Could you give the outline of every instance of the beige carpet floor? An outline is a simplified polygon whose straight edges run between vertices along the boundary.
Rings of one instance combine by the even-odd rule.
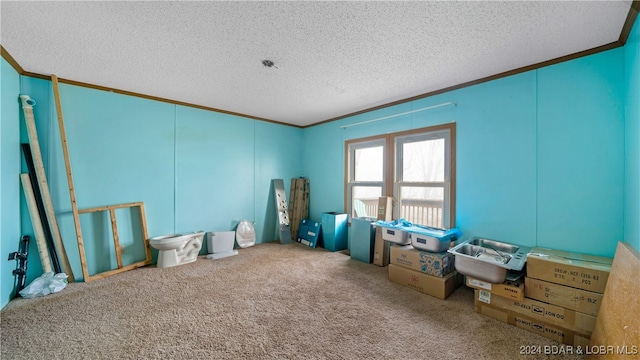
[[[149,266],[87,283],[73,283],[60,292],[39,298],[12,300],[1,312],[1,359],[495,359],[582,358],[578,356],[538,355],[521,355],[521,346],[531,345],[550,346],[559,344],[543,337],[475,313],[472,290],[462,286],[446,300],[440,300],[388,281],[387,269],[355,260],[344,254],[309,248],[296,244],[267,243],[240,250],[238,256],[215,260],[199,258],[196,262],[172,268],[161,269]]]

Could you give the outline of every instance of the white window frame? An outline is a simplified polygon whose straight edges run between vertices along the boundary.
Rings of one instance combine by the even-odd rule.
[[[443,214],[443,224],[445,228],[455,227],[455,171],[456,167],[455,152],[456,127],[454,123],[440,125],[359,139],[353,139],[345,141],[345,193],[344,204],[350,220],[353,212],[352,199],[352,189],[356,186],[373,186],[382,188],[382,196],[391,196],[395,199],[393,215],[395,219],[399,218],[401,206],[397,200],[401,186],[415,186],[442,187],[444,191]],[[412,141],[443,138],[445,142],[445,177],[443,182],[403,182],[401,164],[402,157],[402,144]],[[354,181],[355,162],[354,158],[356,149],[379,146],[383,145],[383,182]]]
[[[451,132],[448,128],[443,130],[429,131],[414,134],[394,136],[395,164],[394,198],[397,199],[397,205],[394,209],[394,217],[398,218],[401,216],[400,211],[402,208],[402,200],[400,197],[400,189],[403,187],[429,187],[442,188],[444,197],[443,200],[443,223],[446,228],[450,223],[451,176]],[[444,181],[420,182],[414,182],[404,181],[403,172],[403,144],[432,140],[442,139],[445,141],[444,148]]]
[[[352,198],[354,187],[372,187],[381,188],[381,197],[386,193],[388,178],[386,169],[388,165],[387,162],[388,147],[386,138],[383,136],[381,137],[369,138],[365,140],[351,143],[347,142],[346,145],[348,157],[347,164],[347,172],[348,180],[346,186],[347,211],[350,220],[353,213]],[[383,181],[355,181],[355,152],[358,150],[367,148],[380,147],[381,145],[383,149],[383,162],[382,166],[383,170]]]

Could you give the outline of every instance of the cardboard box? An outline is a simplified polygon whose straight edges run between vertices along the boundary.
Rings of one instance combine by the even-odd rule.
[[[526,268],[528,277],[599,293],[604,293],[607,281],[611,268],[612,262],[612,258],[601,257],[536,247],[532,249],[528,255]]]
[[[378,211],[377,220],[392,221],[393,217],[393,198],[385,196],[386,197],[379,197],[378,206]]]
[[[596,317],[568,309],[527,298],[522,301],[508,299],[494,295],[484,290],[474,290],[475,300],[488,305],[496,309],[504,309],[554,326],[573,331],[586,337],[590,337],[595,326],[596,321]]]
[[[435,253],[423,251],[414,248],[410,245],[400,245],[394,244],[390,249],[390,263],[434,276],[443,277],[455,270],[454,261],[456,256],[447,252]]]
[[[523,280],[513,281],[507,281],[501,284],[494,284],[468,276],[466,276],[466,284],[467,286],[475,289],[488,291],[492,294],[498,296],[514,300],[522,301],[525,297],[525,285]]]
[[[459,287],[462,283],[462,275],[454,271],[443,277],[438,277],[429,275],[400,266],[389,263],[389,280],[399,284],[440,299],[445,299]]]
[[[579,289],[527,277],[525,280],[525,296],[529,298],[541,301],[594,316],[597,316],[603,298],[603,294]]]
[[[389,265],[390,247],[390,243],[386,241],[382,238],[382,234],[383,228],[377,225],[376,229],[374,249],[374,255],[373,264],[383,267]]]
[[[490,305],[481,302],[475,299],[475,311],[478,313],[529,331],[565,344],[569,345],[582,347],[583,349],[589,345],[590,338],[589,337],[561,327],[524,315],[520,314],[504,309],[495,308]]]

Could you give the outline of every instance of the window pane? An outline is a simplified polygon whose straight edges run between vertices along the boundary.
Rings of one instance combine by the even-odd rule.
[[[444,198],[444,187],[414,187],[400,186],[400,217],[401,217],[413,223],[429,226],[444,228],[444,214],[443,210]]]
[[[374,187],[354,186],[352,189],[352,217],[376,217],[377,215],[378,198],[382,195],[382,187]]]
[[[445,139],[434,139],[431,140],[403,143],[402,156],[402,180],[406,182],[424,182],[445,181]]]
[[[355,181],[383,181],[383,146],[377,146],[375,147],[356,149],[355,152]]]

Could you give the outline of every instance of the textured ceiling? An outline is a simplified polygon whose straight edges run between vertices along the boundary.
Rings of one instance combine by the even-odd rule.
[[[0,6],[1,24],[0,43],[25,71],[44,75],[55,74],[60,78],[153,96],[301,126],[307,125],[586,50],[618,41],[632,1],[454,2],[417,1],[413,2],[252,2],[119,2],[17,2],[1,1]],[[262,66],[265,59],[273,60],[275,67]]]

